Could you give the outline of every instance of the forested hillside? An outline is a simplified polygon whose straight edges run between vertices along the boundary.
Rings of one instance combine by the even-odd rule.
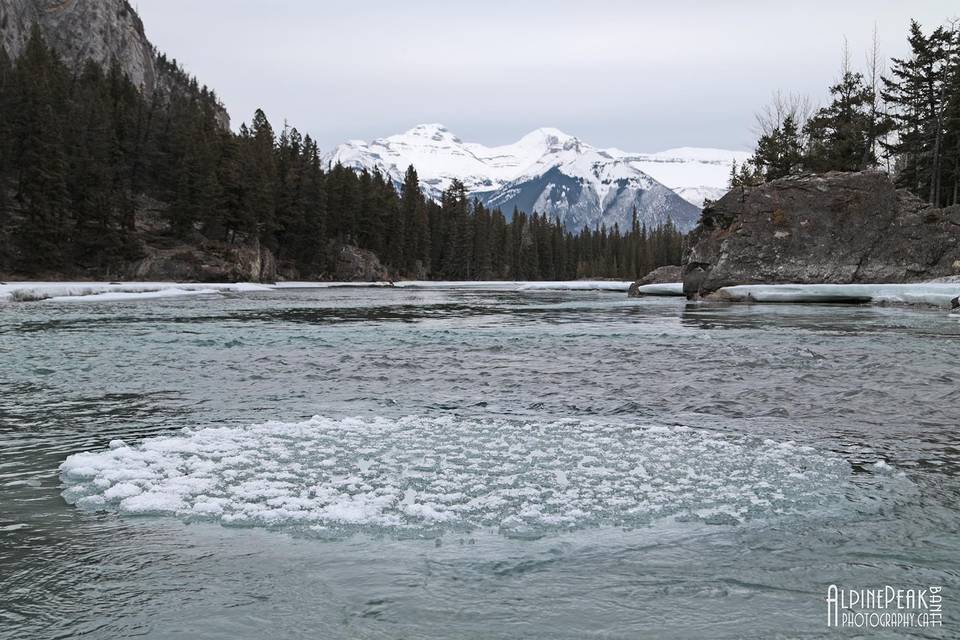
[[[222,127],[222,108],[214,92],[187,77],[174,63],[159,55],[156,64],[181,77],[183,90],[144,94],[115,66],[106,70],[91,62],[77,69],[67,67],[35,28],[21,56],[14,62],[0,49],[0,272],[13,276],[127,277],[136,261],[171,246],[207,253],[252,245],[275,256],[281,278],[327,278],[337,246],[352,245],[374,252],[394,277],[461,279],[560,279],[580,277],[634,278],[659,265],[679,262],[684,237],[673,228],[587,229],[575,234],[533,212],[490,210],[467,198],[462,184],[454,183],[437,203],[423,197],[412,166],[399,193],[383,175],[337,167],[324,171],[316,142],[287,125],[276,131],[261,110],[235,133]]]

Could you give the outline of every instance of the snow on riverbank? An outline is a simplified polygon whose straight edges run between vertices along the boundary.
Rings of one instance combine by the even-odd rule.
[[[620,291],[626,292],[632,283],[620,281],[595,281],[551,281],[519,283],[519,290],[587,290]]]
[[[926,282],[903,284],[790,284],[768,285],[741,285],[721,288],[713,295],[714,299],[741,302],[785,303],[856,303],[924,305],[950,308],[952,299],[960,295],[960,283]]]
[[[419,289],[443,289],[447,288],[466,289],[487,289],[524,291],[529,290],[571,290],[628,291],[631,281],[597,280],[551,281],[422,281],[418,280],[402,281],[386,282],[281,282],[273,286],[278,289],[308,288],[373,287],[387,287]]]
[[[295,289],[364,288],[378,288],[387,287],[421,289],[486,289],[511,291],[534,290],[572,290],[627,291],[631,282],[582,280],[576,281],[532,282],[520,281],[409,281],[383,282],[284,282],[273,284],[239,283],[114,282],[22,282],[0,283],[0,302],[65,301],[118,301],[233,292],[237,293]]]
[[[270,291],[272,286],[251,283],[183,283],[161,282],[130,282],[118,283],[96,282],[17,282],[0,284],[0,301],[22,302],[43,300],[64,301],[100,301],[129,300],[229,292]]]
[[[637,287],[635,291],[640,296],[680,296],[684,295],[683,290],[683,282],[677,283],[660,283],[644,285]]]
[[[941,279],[937,281],[902,284],[796,284],[740,285],[721,288],[708,299],[714,300],[753,303],[809,303],[893,304],[932,306],[950,308],[953,300],[960,296],[960,280]],[[642,296],[683,296],[683,283],[665,283],[640,286],[635,291]]]
[[[106,282],[28,282],[0,283],[0,302],[59,301],[119,301],[197,295],[208,295],[226,292],[241,293],[293,289],[312,289],[382,287],[418,289],[466,289],[512,291],[595,291],[626,292],[632,283],[625,281],[601,280],[575,280],[571,281],[414,281],[378,282],[283,282],[275,284],[240,283]],[[841,303],[922,305],[950,308],[952,300],[960,296],[960,282],[932,282],[901,284],[804,284],[740,285],[721,288],[710,299],[721,301],[769,303]],[[639,286],[636,292],[643,296],[683,296],[683,283],[662,283]]]

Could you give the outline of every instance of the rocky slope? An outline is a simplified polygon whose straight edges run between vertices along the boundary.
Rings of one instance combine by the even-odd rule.
[[[23,50],[29,38],[33,25],[37,25],[47,44],[57,51],[68,65],[78,67],[87,60],[91,60],[106,68],[116,62],[130,80],[147,95],[190,89],[186,77],[177,72],[174,64],[161,62],[156,49],[147,39],[141,19],[126,0],[1,0],[0,5],[0,43],[12,58],[17,58]],[[229,118],[225,109],[221,109],[217,119],[226,129],[229,125]]]
[[[636,206],[640,220],[651,228],[670,220],[683,231],[694,227],[704,197],[716,198],[724,192],[733,159],[741,160],[745,153],[708,149],[677,149],[657,154],[634,154],[615,149],[599,149],[554,128],[537,129],[513,144],[491,147],[463,141],[441,124],[424,124],[400,134],[368,142],[355,140],[342,144],[325,157],[326,161],[360,169],[378,169],[399,185],[409,164],[416,168],[427,196],[437,200],[455,177],[463,182],[469,193],[486,204],[500,208],[509,215],[515,206],[522,211],[544,213],[563,222],[570,230],[617,224],[623,229],[632,225],[632,211]]]
[[[684,260],[683,283],[687,297],[706,297],[721,287],[741,284],[810,283],[900,283],[921,281],[960,273],[960,206],[936,209],[904,190],[897,190],[887,175],[878,171],[799,176],[782,179],[754,188],[736,188],[707,209],[690,238],[690,247]]]

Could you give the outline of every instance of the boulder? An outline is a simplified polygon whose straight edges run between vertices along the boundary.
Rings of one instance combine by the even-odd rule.
[[[631,285],[628,291],[629,297],[640,297],[639,287],[651,284],[662,284],[683,282],[683,266],[669,265],[659,267],[651,271],[642,278]]]
[[[897,188],[884,172],[868,171],[789,177],[752,188],[736,188],[704,210],[699,225],[691,232],[683,269],[684,293],[690,298],[708,296],[721,287],[745,284],[796,284],[901,283],[923,281],[960,273],[960,205],[936,209],[908,192]]]

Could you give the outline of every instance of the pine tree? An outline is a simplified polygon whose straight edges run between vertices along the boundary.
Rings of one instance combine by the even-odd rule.
[[[895,141],[886,145],[888,150],[897,156],[896,179],[899,184],[908,188],[934,204],[943,202],[942,173],[944,165],[947,113],[950,102],[951,76],[955,73],[958,43],[955,31],[939,27],[926,36],[917,21],[912,21],[908,38],[912,53],[908,59],[894,58],[890,77],[883,77],[883,96],[894,108],[891,115],[897,127],[897,136]]]
[[[403,266],[407,272],[416,274],[429,267],[430,259],[430,251],[429,226],[425,203],[415,168],[411,165],[407,168],[403,184],[401,188],[401,201],[400,206],[403,231]]]
[[[859,171],[876,166],[877,160],[873,149],[876,137],[882,133],[875,119],[873,108],[876,99],[873,90],[865,84],[862,74],[846,70],[838,83],[830,87],[832,101],[828,106],[821,109],[809,120],[805,127],[808,143],[807,155],[803,160],[807,168],[815,172],[836,171]]]
[[[760,137],[755,154],[750,162],[753,168],[748,168],[746,162],[741,165],[741,174],[736,178],[737,186],[749,186],[760,174],[765,181],[778,179],[794,174],[800,169],[802,160],[802,145],[797,124],[792,114],[787,114],[780,126],[776,127],[768,134]]]
[[[66,69],[44,43],[36,25],[16,67],[17,102],[14,107],[15,120],[14,162],[19,171],[15,196],[25,216],[15,233],[20,247],[20,263],[22,268],[60,269],[67,266],[71,222],[67,178],[67,161],[62,129],[64,125],[61,116],[65,111],[67,79]]]
[[[955,205],[960,204],[960,52],[955,51],[960,47],[960,34],[954,31],[954,55],[951,63],[950,80],[948,91],[949,98],[945,109],[944,120],[943,153],[941,187],[941,202],[946,205]]]
[[[14,84],[15,79],[13,65],[4,47],[0,43],[0,272],[10,269],[12,260],[12,240],[10,236],[12,215],[9,195],[12,168],[11,161],[13,150],[12,144],[13,134],[12,128],[13,104],[15,95]]]
[[[277,177],[274,131],[262,110],[257,109],[251,123],[250,136],[245,151],[242,179],[246,180],[247,184],[246,198],[243,206],[247,208],[249,216],[257,221],[257,230],[260,242],[274,251],[277,247],[276,236],[277,229],[275,188]]]

